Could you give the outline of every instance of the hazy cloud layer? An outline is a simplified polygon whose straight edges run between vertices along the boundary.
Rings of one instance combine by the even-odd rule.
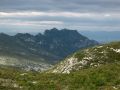
[[[55,27],[60,28],[65,28],[82,30],[91,31],[120,31],[120,0],[0,0],[0,31],[3,32],[43,32],[44,29],[47,29]]]
[[[0,0],[0,10],[33,10],[48,11],[74,11],[72,12],[76,11],[89,12],[98,12],[100,11],[105,12],[103,11],[107,12],[105,11],[111,12],[120,11],[120,0]]]

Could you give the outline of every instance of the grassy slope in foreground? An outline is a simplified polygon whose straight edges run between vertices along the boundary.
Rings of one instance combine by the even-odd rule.
[[[118,62],[111,64],[101,65],[101,67],[95,68],[97,67],[93,67],[88,69],[83,69],[79,71],[70,73],[71,74],[59,74],[47,73],[29,72],[20,71],[16,69],[12,68],[6,68],[8,67],[2,68],[1,66],[0,71],[0,90],[120,90],[120,62]]]
[[[0,67],[0,90],[120,90],[120,59],[118,47],[120,46],[120,45],[119,41],[118,43],[113,43],[102,46],[102,48],[110,46],[110,48],[114,48],[115,53],[114,54],[112,50],[109,50],[112,52],[108,61],[107,62],[105,58],[106,63],[104,64],[100,64],[100,66],[92,66],[90,67],[88,63],[88,65],[90,68],[86,67],[83,69],[78,70],[70,73],[71,74],[63,73],[45,73],[31,72],[21,71],[17,69],[8,67]],[[92,48],[88,49],[91,50],[98,47],[94,47]],[[115,55],[117,57],[111,57],[111,55]],[[101,47],[99,45],[99,47],[100,49]],[[102,50],[106,50],[105,48]],[[102,59],[98,59],[101,60],[102,62]],[[100,58],[101,54],[99,57]],[[97,61],[98,63],[98,60]],[[77,67],[76,68],[77,70]]]

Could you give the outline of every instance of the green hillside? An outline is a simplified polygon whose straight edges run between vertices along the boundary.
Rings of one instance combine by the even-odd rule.
[[[46,73],[28,72],[20,71],[16,69],[12,68],[1,67],[0,70],[0,90],[120,90],[120,62],[119,62],[111,64],[103,65],[100,67],[96,68],[92,68],[81,70],[80,71],[68,74],[60,74]]]
[[[19,70],[19,68],[6,67],[2,66],[0,68],[0,90],[120,90],[120,51],[119,53],[120,47],[120,42],[114,42],[116,43],[112,43],[94,47],[79,51],[73,55],[69,56],[66,60],[55,66],[54,69],[52,69],[47,72],[42,73],[36,72],[28,72]],[[59,71],[63,68],[66,69],[60,64],[64,62],[64,63],[72,57],[75,56],[75,58],[78,58],[78,62],[80,62],[81,59],[86,58],[88,54],[89,58],[92,53],[92,55],[91,57],[95,56],[94,58],[90,59],[90,63],[85,65],[86,66],[82,65],[83,67],[78,69],[78,66],[82,64],[74,64],[74,68],[69,71],[71,73],[66,72],[53,72],[53,70],[59,70]],[[90,53],[85,54],[86,50]],[[99,53],[101,52],[105,52],[104,53]],[[66,63],[66,65],[70,65],[68,64]],[[94,63],[91,65],[89,64]],[[107,52],[104,51],[108,50],[107,51]],[[87,61],[89,60],[87,59],[86,59]],[[58,68],[62,67],[61,68],[61,69]],[[80,53],[83,52],[85,53]],[[104,55],[106,52],[105,56]]]
[[[50,72],[55,73],[69,73],[73,71],[77,71],[82,69],[86,69],[92,67],[100,67],[102,65],[113,63],[120,61],[120,42],[113,42],[111,43],[102,45],[93,47],[91,48],[84,49],[79,51],[68,57],[53,68]]]

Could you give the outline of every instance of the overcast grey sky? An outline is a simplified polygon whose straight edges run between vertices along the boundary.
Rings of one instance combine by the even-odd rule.
[[[55,27],[60,29],[65,28],[72,29],[76,29],[80,31],[120,31],[120,0],[0,0],[0,32],[42,32],[46,29],[49,29]]]

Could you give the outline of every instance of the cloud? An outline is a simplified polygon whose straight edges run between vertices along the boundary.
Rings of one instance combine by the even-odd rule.
[[[33,12],[0,12],[0,17],[14,17],[18,16],[16,17],[21,16],[28,16],[26,17],[31,16],[46,16],[57,17],[61,16],[62,17],[91,17],[100,16],[99,14],[87,13],[82,13],[68,12],[35,12],[31,11]],[[103,14],[102,16],[108,16],[108,13],[107,15],[105,14],[106,15]],[[109,16],[110,16],[110,15],[109,14]]]
[[[1,11],[5,11],[16,10],[14,11],[23,10],[31,10],[35,11],[33,10],[42,11],[67,11],[71,12],[69,11],[76,12],[89,12],[87,11],[94,12],[107,12],[105,11],[112,12],[116,12],[120,11],[120,1],[118,0],[59,0],[61,1],[57,0],[0,0],[0,9]]]
[[[45,26],[50,25],[62,25],[64,23],[60,21],[29,21],[15,20],[0,20],[0,25],[13,25],[17,26],[15,25],[20,26],[35,26],[33,27],[38,26],[40,26],[47,25]],[[12,23],[11,24],[11,22],[12,22]]]
[[[70,17],[75,18],[81,18],[79,17],[86,18],[105,18],[109,17],[112,18],[110,17],[115,18],[120,18],[120,13],[93,13],[89,12],[85,13],[77,12],[42,12],[28,11],[24,11],[22,12],[0,12],[0,17],[27,17],[25,18],[30,17],[35,17],[39,16],[39,17],[43,16],[46,17],[44,16],[51,17],[66,17],[70,18],[68,17],[72,18]]]
[[[0,0],[0,31],[4,31],[5,32],[9,31],[14,32],[37,32],[54,27],[61,28],[65,28],[82,30],[95,31],[93,30],[113,31],[120,31],[120,0]]]

